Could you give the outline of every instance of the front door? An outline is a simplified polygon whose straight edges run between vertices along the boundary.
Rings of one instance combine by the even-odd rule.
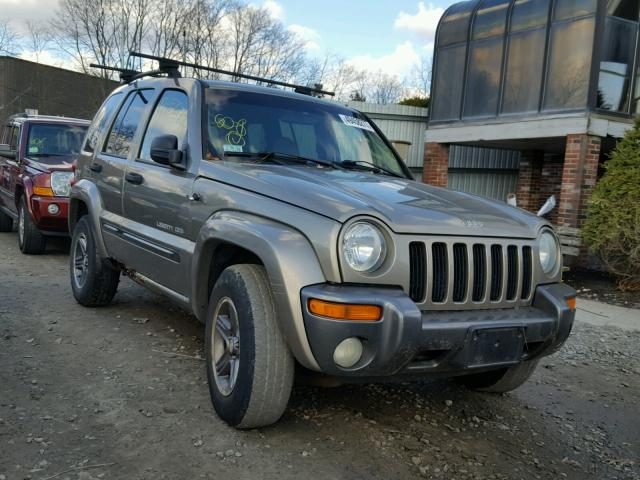
[[[130,235],[129,240],[136,246],[124,260],[127,265],[148,278],[182,295],[188,295],[190,265],[189,260],[193,251],[193,243],[188,239],[191,221],[189,198],[194,184],[194,177],[192,173],[157,163],[152,159],[150,149],[152,141],[160,135],[173,135],[177,137],[179,148],[183,149],[183,155],[187,155],[187,136],[188,96],[182,89],[167,89],[162,92],[150,118],[135,159],[127,166],[124,185],[124,214]]]

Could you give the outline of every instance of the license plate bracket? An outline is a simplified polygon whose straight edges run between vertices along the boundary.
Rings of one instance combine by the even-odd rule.
[[[521,327],[503,327],[499,328],[484,328],[473,330],[471,334],[468,351],[467,364],[469,368],[477,368],[487,366],[515,364],[521,361],[524,353],[524,344],[525,340],[524,329]]]

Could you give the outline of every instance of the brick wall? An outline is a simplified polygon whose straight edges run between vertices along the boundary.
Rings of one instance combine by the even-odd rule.
[[[449,145],[434,143],[427,143],[425,147],[425,152],[423,176],[423,182],[435,186],[446,187],[448,183],[449,151]]]
[[[601,150],[601,138],[582,134],[578,135],[567,135],[564,164],[562,174],[562,183],[558,213],[558,224],[574,227],[581,228],[585,220],[587,203],[596,184]]]
[[[535,212],[539,209],[540,203],[541,178],[542,174],[543,156],[542,152],[533,151],[523,151],[521,154],[517,190],[516,194],[517,198],[518,206],[531,212]]]
[[[538,198],[539,203],[536,211],[540,208],[546,199],[555,194],[556,201],[560,201],[564,160],[561,155],[546,154],[543,160],[540,182],[540,188]],[[546,217],[552,224],[557,224],[558,220],[558,207],[549,213]]]

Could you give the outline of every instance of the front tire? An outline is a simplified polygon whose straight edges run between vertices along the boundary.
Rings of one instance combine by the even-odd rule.
[[[504,393],[512,391],[524,384],[530,378],[538,364],[538,360],[531,360],[525,361],[518,365],[498,370],[463,376],[455,378],[458,382],[470,389],[483,392],[496,393]]]
[[[18,242],[20,250],[25,254],[42,254],[46,247],[46,238],[35,225],[29,213],[25,196],[22,196],[19,203],[18,222]]]
[[[76,225],[73,232],[70,256],[70,277],[73,294],[77,302],[86,307],[96,307],[108,305],[116,293],[121,273],[99,257],[93,232],[88,216],[83,216]]]
[[[289,400],[294,376],[294,360],[279,329],[273,296],[264,267],[246,264],[231,266],[224,271],[214,286],[210,299],[206,327],[206,356],[208,383],[213,406],[219,416],[230,425],[242,429],[256,428],[271,425],[280,419]]]

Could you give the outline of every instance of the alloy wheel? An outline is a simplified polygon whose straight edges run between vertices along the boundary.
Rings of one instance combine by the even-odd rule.
[[[211,354],[214,363],[213,368],[214,377],[217,387],[222,395],[228,396],[232,393],[237,381],[240,363],[240,336],[237,310],[232,300],[228,297],[224,297],[218,302],[214,314],[214,328],[212,329]]]

